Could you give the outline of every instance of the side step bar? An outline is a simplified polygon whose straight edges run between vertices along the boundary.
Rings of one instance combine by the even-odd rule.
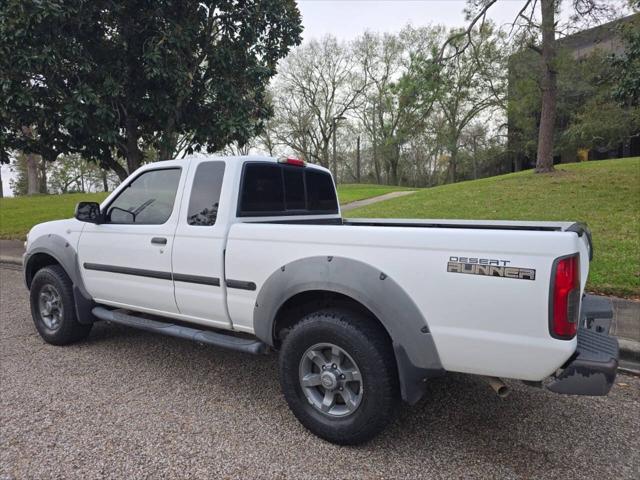
[[[201,330],[194,328],[154,320],[129,314],[122,310],[112,310],[102,307],[94,307],[91,312],[99,319],[135,328],[152,332],[185,339],[197,342],[253,354],[262,354],[267,352],[268,346],[264,343],[258,340],[237,337],[229,334],[218,333],[207,330]]]

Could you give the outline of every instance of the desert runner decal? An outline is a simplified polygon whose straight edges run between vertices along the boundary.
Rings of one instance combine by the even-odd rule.
[[[478,258],[474,257],[450,256],[447,265],[447,272],[454,273],[459,273],[488,276],[516,279],[527,280],[535,280],[536,273],[536,269],[509,266],[510,261],[506,260]]]

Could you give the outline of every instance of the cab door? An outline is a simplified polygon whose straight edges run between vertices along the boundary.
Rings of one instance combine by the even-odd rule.
[[[186,190],[177,224],[173,246],[173,276],[176,302],[180,314],[195,322],[229,330],[231,326],[226,307],[226,286],[224,282],[224,251],[226,243],[228,220],[230,205],[220,205],[221,198],[229,198],[223,191],[225,167],[225,161],[200,160],[192,163],[187,181],[191,188]]]
[[[158,313],[178,313],[174,297],[171,264],[171,253],[179,207],[177,192],[181,190],[186,175],[182,168],[174,167],[145,170],[129,181],[125,188],[103,209],[106,222],[98,225],[86,224],[79,241],[78,256],[83,279],[88,292],[99,303]]]

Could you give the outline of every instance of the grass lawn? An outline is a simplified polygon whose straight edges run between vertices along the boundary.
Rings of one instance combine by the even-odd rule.
[[[372,184],[339,184],[337,188],[339,200],[341,205],[393,192],[413,189],[402,187]]]
[[[414,194],[349,211],[348,217],[413,218],[448,218],[580,221],[587,222],[593,234],[594,255],[587,288],[592,292],[627,297],[640,297],[640,158],[598,161],[559,166],[554,174],[537,175],[529,171],[421,190]]]
[[[79,193],[77,194],[53,195],[39,195],[28,197],[5,198],[0,200],[0,239],[24,239],[32,226],[46,221],[73,217],[75,206],[79,201],[102,201],[108,194],[102,193],[87,194]]]
[[[73,216],[76,203],[80,201],[95,201],[100,202],[108,195],[104,193],[89,194],[43,195],[28,197],[23,197],[0,199],[0,238],[7,239],[23,239],[33,225],[50,220],[69,218]],[[341,204],[385,194],[391,192],[405,189],[401,187],[378,185],[353,184],[338,185],[339,197]]]

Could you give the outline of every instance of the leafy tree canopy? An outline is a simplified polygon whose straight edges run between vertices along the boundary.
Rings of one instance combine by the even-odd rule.
[[[4,0],[0,6],[0,112],[0,138],[5,142],[0,151],[12,148],[40,154],[49,161],[64,153],[79,153],[115,171],[122,178],[140,165],[145,149],[156,149],[160,159],[173,157],[178,151],[218,150],[232,142],[242,144],[259,132],[270,111],[265,95],[266,84],[276,72],[276,64],[301,38],[301,17],[294,0],[211,0],[207,1],[173,0]],[[127,159],[126,170],[115,160],[119,157]]]

